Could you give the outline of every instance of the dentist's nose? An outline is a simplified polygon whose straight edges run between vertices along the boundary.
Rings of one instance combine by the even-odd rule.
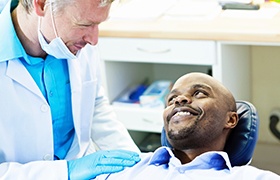
[[[88,33],[88,34],[84,36],[83,40],[87,43],[91,44],[92,45],[96,45],[98,42],[99,29],[98,25],[96,25],[92,27]]]

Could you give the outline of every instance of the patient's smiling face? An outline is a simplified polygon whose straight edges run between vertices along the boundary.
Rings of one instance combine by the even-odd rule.
[[[200,73],[191,73],[182,77],[177,80],[167,98],[166,107],[163,115],[165,128],[168,139],[172,146],[178,149],[198,148],[209,145],[222,135],[227,117],[227,113],[230,107],[226,101],[226,94],[229,93],[219,82],[210,76]]]

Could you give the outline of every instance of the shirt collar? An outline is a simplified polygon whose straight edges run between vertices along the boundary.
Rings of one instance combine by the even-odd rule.
[[[170,148],[165,147],[161,147],[157,149],[156,149],[150,160],[148,164],[150,165],[151,164],[159,165],[164,164],[168,164],[169,162],[171,157],[174,158],[176,157],[174,155]]]
[[[6,61],[8,60],[15,59],[23,57],[26,60],[28,60],[27,55],[23,47],[18,38],[15,30],[13,24],[11,16],[11,1],[6,4],[6,5],[0,15],[0,24],[4,26],[4,28],[0,28],[0,62]]]
[[[231,170],[232,168],[229,158],[226,152],[218,151],[213,151],[204,153],[196,157],[192,162],[182,165],[179,159],[175,157],[175,156],[170,148],[166,147],[159,147],[154,153],[149,162],[149,165],[153,164],[156,165],[160,165],[167,164],[175,166],[185,166],[186,168],[193,169],[191,168],[207,169],[214,168],[218,170],[223,169],[227,169]]]

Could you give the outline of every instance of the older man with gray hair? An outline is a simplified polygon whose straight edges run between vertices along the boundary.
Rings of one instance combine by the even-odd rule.
[[[0,15],[0,152],[0,179],[42,179],[46,177],[50,179],[91,179],[100,174],[118,172],[128,166],[132,166],[140,160],[138,154],[139,150],[129,135],[126,129],[117,119],[108,102],[101,85],[100,76],[99,58],[96,46],[98,39],[98,25],[107,19],[112,0],[19,0],[14,0],[7,2]]]

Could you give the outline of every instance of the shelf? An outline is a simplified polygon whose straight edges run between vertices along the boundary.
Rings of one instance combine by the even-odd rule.
[[[251,48],[247,45],[235,45],[225,44],[213,41],[161,39],[145,38],[119,38],[105,37],[99,39],[99,45],[102,69],[103,85],[110,102],[111,103],[128,88],[145,82],[149,84],[158,80],[166,80],[175,82],[178,78],[187,73],[192,72],[203,72],[211,75],[221,82],[232,91],[236,99],[246,100],[250,101],[251,94],[250,83],[250,64]],[[158,110],[123,106],[119,105],[114,107],[120,121],[123,122],[128,130],[146,132],[160,133],[163,126],[162,117],[162,111]]]
[[[152,132],[159,133],[162,131],[163,125],[163,121],[162,116],[163,111],[164,110],[133,107],[123,106],[113,106],[118,118],[125,126],[128,130],[140,131],[147,132]]]

